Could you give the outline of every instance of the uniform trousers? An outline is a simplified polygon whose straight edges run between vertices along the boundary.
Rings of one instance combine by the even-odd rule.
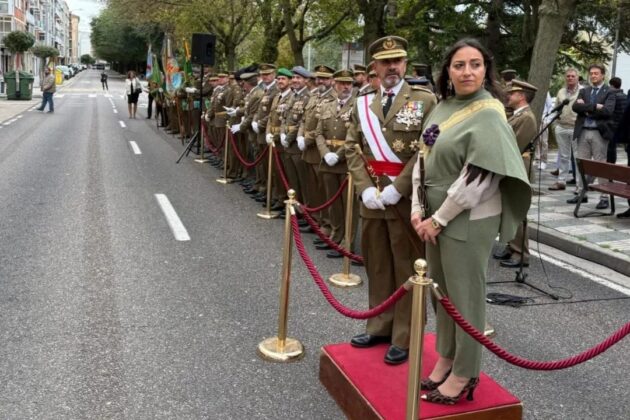
[[[558,182],[565,183],[567,175],[571,168],[570,162],[571,156],[571,144],[574,128],[572,127],[567,127],[556,124],[554,129],[556,141],[558,145],[558,173],[559,171]]]
[[[346,228],[346,211],[348,203],[347,190],[341,193],[341,195],[329,208],[329,214],[332,231],[330,236],[333,241],[340,244],[345,240]],[[337,193],[343,182],[347,178],[347,174],[326,172],[322,170],[322,180],[324,184],[326,193],[326,200],[331,199]],[[350,244],[343,245],[351,250],[357,228],[359,211],[357,195],[354,193],[353,206],[353,220],[351,228],[352,235]]]
[[[303,170],[296,165],[296,161],[301,163],[301,158],[299,154],[292,154],[285,151],[282,153],[283,159],[283,163],[285,172],[288,182],[289,186],[296,192],[296,199],[301,203],[303,203],[303,191],[305,187],[300,181],[299,170]]]
[[[265,193],[267,190],[268,168],[268,163],[269,155],[268,155],[256,165],[256,174],[255,189],[261,193]],[[255,134],[255,141],[257,145],[257,155],[267,148],[268,146],[265,140],[265,133],[263,129],[260,133]],[[271,150],[268,151],[271,153]]]
[[[362,218],[361,245],[368,281],[369,307],[372,308],[379,305],[390,296],[414,274],[413,265],[415,260],[422,256],[417,254],[406,229],[412,229],[410,222],[397,219],[371,218]],[[411,297],[408,293],[391,309],[376,317],[370,318],[367,322],[366,332],[371,335],[384,336],[391,336],[391,344],[406,350],[409,346],[411,306]]]
[[[286,170],[284,165],[285,153],[282,146],[279,143],[279,136],[274,136],[274,147],[277,152],[278,159],[276,159],[274,155],[273,164],[274,168],[272,177],[272,184],[273,188],[272,193],[272,201],[274,200],[282,202],[287,199],[287,189],[281,176],[281,171],[283,171],[286,179]]]
[[[218,155],[219,159],[223,160],[224,154],[224,150],[221,148],[225,146],[225,140],[226,126],[219,127],[212,125],[212,136],[211,140],[214,148],[217,149],[221,149],[221,153]]]
[[[579,138],[572,141],[573,152],[576,159],[589,159],[604,162],[606,161],[607,155],[608,140],[604,139],[601,135],[598,129],[589,129],[583,128]],[[581,175],[578,168],[576,176],[577,184],[580,191],[587,187],[583,183]],[[593,177],[587,175],[587,183],[590,184],[593,182]],[[607,182],[607,179],[598,178],[598,183],[603,183]],[[607,195],[602,195],[602,198],[607,198]]]
[[[233,135],[227,128],[225,132],[228,137],[225,144],[229,147],[228,151],[227,162],[227,177],[233,179],[237,179],[240,175],[242,170],[242,166],[236,155],[234,148],[234,144],[238,146],[243,133],[239,132]],[[233,136],[235,140],[233,144],[229,136]]]
[[[440,287],[444,293],[467,321],[480,331],[484,331],[486,306],[486,277],[488,261],[500,223],[500,215],[469,222],[468,241],[456,240],[440,233],[437,238],[437,246],[427,242],[426,249],[429,275]],[[436,306],[436,351],[443,357],[454,361],[452,373],[457,376],[470,378],[479,376],[481,361],[482,346],[459,327],[438,302]]]

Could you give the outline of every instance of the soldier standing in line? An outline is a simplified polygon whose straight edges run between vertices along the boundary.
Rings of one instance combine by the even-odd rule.
[[[357,95],[369,88],[368,77],[366,71],[366,66],[355,64],[353,73],[354,75],[354,83],[355,87],[353,90],[353,95]]]
[[[374,68],[381,82],[380,90],[370,90],[357,98],[346,138],[345,149],[348,168],[355,180],[356,190],[362,201],[360,213],[362,219],[361,246],[368,278],[369,296],[369,307],[373,308],[387,299],[414,274],[413,265],[415,259],[423,256],[423,249],[410,223],[413,159],[421,144],[420,139],[423,119],[428,115],[436,103],[436,96],[423,86],[409,86],[404,80],[407,63],[407,40],[396,36],[388,36],[377,40],[368,48],[374,63]],[[394,308],[377,317],[368,320],[366,332],[352,338],[351,345],[361,348],[370,347],[383,342],[391,343],[384,357],[385,364],[400,364],[407,360],[409,347],[411,298],[407,295],[397,303]]]
[[[252,127],[257,136],[257,142],[261,150],[267,146],[266,137],[266,129],[270,110],[273,99],[278,93],[278,87],[275,79],[276,75],[276,66],[272,64],[260,64],[259,71],[262,82],[263,94],[252,122]],[[261,183],[255,187],[260,192],[253,196],[257,202],[266,203],[267,185],[267,164],[264,160],[259,163],[257,169],[261,174]]]
[[[432,91],[435,91],[431,76],[429,73],[429,65],[422,63],[413,63],[412,66],[413,69],[412,74],[413,78],[417,80],[417,84],[425,86]]]
[[[527,149],[530,141],[538,134],[536,118],[529,105],[534,98],[537,88],[526,82],[514,79],[507,86],[505,90],[507,95],[507,106],[513,109],[513,114],[508,118],[508,123],[514,131],[519,150],[521,151],[526,171],[529,171],[531,155]],[[528,233],[522,224],[520,224],[515,237],[504,249],[498,251],[493,254],[494,258],[501,260],[500,265],[507,268],[515,268],[519,267],[522,259],[524,267],[529,266],[529,258]],[[532,173],[528,173],[531,182]]]
[[[337,98],[328,97],[321,104],[321,115],[316,130],[316,142],[321,158],[320,171],[326,194],[326,200],[330,199],[340,188],[347,175],[348,170],[346,162],[344,145],[355,101],[355,97],[353,93],[353,74],[351,70],[344,69],[336,72],[333,76]],[[343,194],[330,207],[329,213],[332,230],[330,237],[336,243],[340,245],[345,238],[346,229],[350,228],[354,239],[358,220],[358,205],[354,205],[353,222],[349,228],[345,224],[345,216],[347,205],[347,194]],[[325,255],[329,258],[341,258],[344,256],[336,250],[331,250]],[[353,239],[351,243],[343,245],[351,250]]]
[[[377,74],[373,67],[374,67],[374,63],[372,60],[368,66],[367,70],[368,74],[368,81],[372,90],[379,90],[380,88],[380,79]]]
[[[280,134],[286,111],[292,96],[292,91],[290,85],[293,74],[287,68],[280,68],[277,73],[276,82],[278,89],[278,93],[272,100],[266,131],[266,142],[268,145],[273,144],[277,149],[281,162],[285,162],[284,153],[284,149],[280,143]],[[284,210],[285,207],[283,203],[287,195],[287,191],[280,176],[278,167],[273,176],[273,181],[272,210]],[[278,163],[274,161],[274,167]],[[287,180],[291,183],[291,178]]]
[[[314,69],[317,87],[316,93],[312,94],[306,105],[297,137],[298,148],[302,151],[302,159],[307,165],[307,182],[308,188],[303,192],[305,204],[310,207],[317,207],[325,202],[325,191],[319,170],[321,159],[315,140],[315,131],[320,115],[320,103],[325,99],[330,97],[335,98],[336,94],[332,86],[334,69],[324,65],[318,65]],[[324,234],[330,235],[331,230],[327,209],[313,215]],[[328,245],[317,237],[313,242],[318,249],[331,249]],[[308,231],[308,227],[303,227],[303,231]]]
[[[307,166],[301,157],[302,153],[297,144],[297,136],[300,123],[304,114],[304,109],[311,95],[306,85],[306,83],[311,74],[303,66],[297,66],[292,69],[293,76],[291,81],[293,92],[291,99],[287,105],[286,117],[281,128],[280,140],[284,150],[285,161],[284,166],[290,184],[297,193],[297,198],[299,202],[304,203],[304,190],[308,188],[307,179]],[[305,222],[301,220],[303,227]]]
[[[234,110],[235,116],[241,121],[231,126],[231,130],[233,134],[241,133],[247,142],[247,151],[245,155],[252,160],[257,156],[260,151],[256,139],[256,134],[251,127],[251,124],[264,91],[258,82],[258,77],[256,73],[243,73],[240,77],[243,83],[243,87],[245,94],[243,104]],[[259,192],[255,187],[256,180],[246,183],[244,191],[248,194],[255,194]],[[260,175],[256,173],[256,178]]]
[[[229,115],[229,112],[243,105],[244,97],[244,93],[242,87],[238,84],[234,72],[230,72],[228,88],[231,93],[231,102],[225,106],[228,114],[228,128],[239,122],[240,118],[235,115]],[[243,167],[237,157],[232,144],[228,138],[229,149],[227,167],[227,178],[241,181],[240,180],[243,173]],[[242,133],[233,134],[228,132],[228,136],[232,134],[239,153],[244,154],[243,143],[243,137]]]
[[[228,74],[220,71],[217,75],[216,84],[212,94],[210,106],[206,114],[206,119],[209,123],[210,128],[211,140],[215,149],[219,149],[223,143],[225,137],[225,133],[227,121],[227,114],[223,107],[231,103],[231,92],[228,88]],[[222,157],[217,157],[211,164],[218,167],[222,165]]]

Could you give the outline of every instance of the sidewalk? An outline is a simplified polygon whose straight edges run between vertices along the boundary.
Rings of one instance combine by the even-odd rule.
[[[557,152],[550,151],[546,170],[536,171],[536,181],[540,173],[540,187],[537,180],[533,188],[541,193],[533,197],[528,217],[530,230],[529,238],[561,250],[567,253],[608,267],[630,277],[630,219],[620,219],[615,216],[592,216],[575,218],[573,214],[575,205],[565,203],[568,199],[573,198],[575,187],[570,185],[563,191],[551,191],[547,188],[558,179],[549,173],[556,168],[555,164]],[[596,211],[595,207],[599,200],[599,193],[589,192],[589,202],[581,205],[580,214],[590,211]],[[615,198],[616,214],[621,213],[628,209],[627,199]],[[627,165],[627,154],[619,147],[617,164]]]

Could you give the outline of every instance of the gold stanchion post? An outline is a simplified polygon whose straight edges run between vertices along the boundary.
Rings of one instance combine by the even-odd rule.
[[[267,197],[266,198],[266,210],[261,212],[257,213],[257,216],[264,219],[273,219],[279,217],[279,212],[271,211],[272,180],[273,174],[273,152],[274,144],[273,142],[269,144],[268,157]]]
[[[352,250],[352,230],[353,214],[354,188],[352,176],[350,172],[348,172],[347,197],[347,203],[345,223],[345,249]],[[344,255],[343,264],[343,272],[334,274],[330,276],[329,281],[332,284],[339,287],[354,287],[358,286],[362,283],[362,279],[358,275],[350,273],[350,258]]]
[[[227,177],[228,163],[229,143],[229,139],[228,137],[229,133],[226,125],[224,144],[224,159],[223,164],[224,168],[222,177],[217,179],[216,182],[223,184],[228,184],[233,182],[233,179]]]
[[[422,364],[422,356],[425,321],[425,304],[427,291],[432,283],[431,279],[426,278],[427,266],[426,260],[419,259],[414,262],[414,269],[417,274],[411,277],[409,281],[412,285],[411,334],[410,341],[408,381],[406,411],[406,420],[417,420],[419,416],[420,379]]]
[[[258,346],[258,351],[262,358],[272,361],[279,362],[284,362],[295,361],[303,357],[304,353],[304,348],[301,342],[296,339],[287,337],[287,325],[291,269],[292,249],[292,231],[291,218],[296,214],[294,206],[298,203],[295,199],[295,191],[291,189],[288,192],[289,199],[285,201],[286,209],[284,240],[283,264],[280,295],[280,300],[278,334],[276,337],[268,338],[262,341]]]

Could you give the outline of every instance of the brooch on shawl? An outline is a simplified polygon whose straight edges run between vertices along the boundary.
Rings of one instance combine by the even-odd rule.
[[[435,143],[440,133],[439,125],[433,124],[427,128],[422,135],[423,141],[425,145],[424,150],[428,154],[431,148]]]

